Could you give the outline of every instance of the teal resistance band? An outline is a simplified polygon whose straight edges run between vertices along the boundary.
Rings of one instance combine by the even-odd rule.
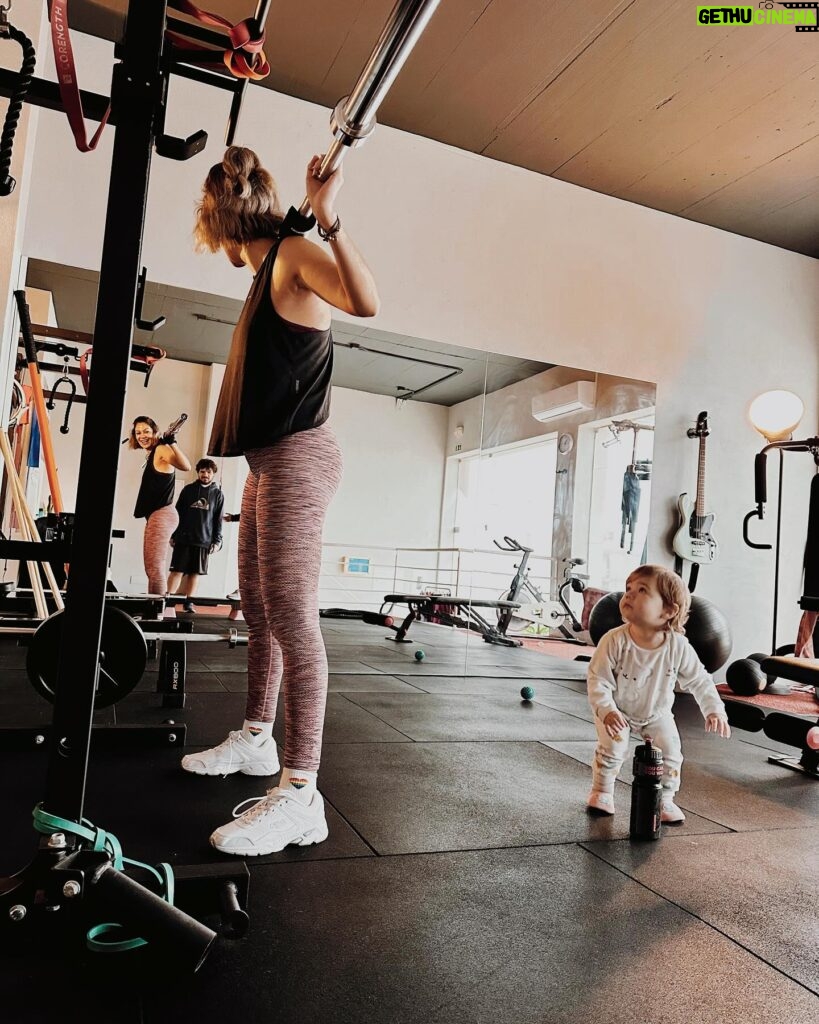
[[[146,869],[157,881],[160,895],[169,905],[174,906],[175,884],[173,870],[169,864],[162,862],[155,868],[150,865],[123,857],[121,844],[116,836],[96,827],[86,819],[79,823],[50,814],[43,810],[42,805],[38,804],[33,811],[34,828],[45,835],[58,832],[76,835],[80,840],[80,845],[88,845],[95,852],[105,852],[109,854],[114,868],[121,872],[125,864]],[[108,922],[93,926],[87,933],[86,942],[89,949],[95,952],[114,953],[129,951],[147,945],[147,940],[137,937],[122,939],[108,939],[104,938],[125,930],[119,923]]]

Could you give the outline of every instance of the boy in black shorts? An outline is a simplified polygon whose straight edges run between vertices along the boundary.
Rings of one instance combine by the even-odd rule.
[[[182,488],[176,503],[176,508],[179,515],[179,525],[172,535],[170,542],[173,547],[167,591],[171,594],[181,592],[186,598],[182,609],[190,614],[195,611],[192,600],[199,582],[199,577],[207,574],[209,555],[222,544],[222,522],[224,499],[221,489],[214,479],[218,467],[211,459],[203,458],[196,465],[198,479]]]

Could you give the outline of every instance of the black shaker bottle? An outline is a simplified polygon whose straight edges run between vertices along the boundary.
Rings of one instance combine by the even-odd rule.
[[[664,768],[662,751],[658,748],[654,747],[650,738],[646,738],[645,743],[636,747],[633,763],[633,777],[630,816],[630,839],[635,840],[656,840],[660,838],[661,827],[662,780]]]

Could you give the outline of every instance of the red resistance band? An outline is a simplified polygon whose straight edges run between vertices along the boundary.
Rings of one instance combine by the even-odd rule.
[[[84,116],[71,43],[68,19],[68,0],[52,0],[50,21],[53,51],[58,77],[58,83],[63,106],[78,149],[82,152],[88,152],[95,149],[110,115],[111,109],[110,104],[96,131],[89,142],[87,138]]]
[[[235,77],[262,81],[270,72],[270,67],[263,50],[265,39],[265,32],[252,17],[233,25],[226,19],[218,15],[204,11],[188,0],[169,0],[169,6],[196,19],[201,23],[227,29],[230,47],[223,52],[222,61]],[[202,50],[206,48],[190,41],[176,33],[168,32],[167,36],[182,48]]]
[[[52,43],[62,103],[78,149],[82,152],[89,152],[96,148],[111,112],[110,104],[94,135],[88,140],[70,36],[68,17],[68,0],[52,0],[50,18]],[[270,67],[263,50],[265,34],[251,17],[234,26],[226,18],[201,10],[188,0],[169,0],[170,6],[205,24],[227,29],[230,47],[224,51],[222,61],[235,77],[260,80],[270,74]],[[176,33],[168,32],[167,37],[184,49],[206,49]]]

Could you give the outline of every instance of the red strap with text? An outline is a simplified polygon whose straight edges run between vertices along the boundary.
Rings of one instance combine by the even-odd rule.
[[[93,136],[88,139],[70,36],[68,17],[68,0],[52,0],[50,16],[51,37],[61,99],[77,148],[82,152],[94,151],[111,114],[110,104]],[[200,22],[228,30],[230,46],[222,55],[223,62],[235,77],[260,80],[269,75],[270,67],[263,50],[265,34],[251,17],[235,25],[221,16],[202,10],[188,0],[170,0],[170,6],[193,17]],[[168,37],[183,48],[205,49],[176,33],[167,32]]]
[[[89,142],[87,136],[83,108],[76,73],[76,69],[71,45],[68,18],[68,0],[52,0],[50,19],[52,42],[61,99],[78,149],[82,152],[88,152],[95,149],[110,115],[111,109],[110,104],[96,131]]]

